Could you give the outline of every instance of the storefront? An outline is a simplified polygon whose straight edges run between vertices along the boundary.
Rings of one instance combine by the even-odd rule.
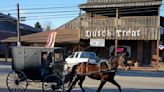
[[[80,46],[81,50],[90,50],[96,52],[99,57],[102,58],[107,58],[112,55],[110,54],[113,52],[114,48],[121,47],[126,48],[128,53],[128,57],[138,62],[142,65],[149,65],[151,64],[152,56],[154,55],[159,56],[159,53],[158,46],[160,38],[160,20],[159,9],[161,4],[161,0],[136,0],[138,1],[121,0],[121,1],[121,5],[118,0],[87,0],[89,1],[85,4],[81,4],[80,7],[81,11],[83,11],[86,13],[81,13],[80,24],[80,28],[79,26],[80,32]]]

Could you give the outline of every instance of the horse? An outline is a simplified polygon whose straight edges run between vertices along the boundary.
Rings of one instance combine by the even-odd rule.
[[[104,86],[106,82],[110,82],[116,86],[118,87],[119,91],[120,92],[122,92],[121,87],[115,80],[114,78],[116,74],[117,68],[119,64],[123,64],[122,62],[124,59],[124,54],[122,54],[118,56],[114,56],[110,58],[107,62],[103,62],[98,65],[91,64],[87,62],[83,63],[80,63],[74,66],[73,67],[71,73],[72,77],[70,81],[70,85],[68,90],[66,91],[69,92],[73,89],[73,86],[74,88],[76,84],[79,80],[78,86],[79,85],[82,91],[82,92],[86,92],[85,91],[82,85],[84,81],[86,76],[87,76],[92,79],[99,80],[101,80],[101,82],[96,92],[100,92],[103,87]],[[74,76],[76,77],[73,77]]]

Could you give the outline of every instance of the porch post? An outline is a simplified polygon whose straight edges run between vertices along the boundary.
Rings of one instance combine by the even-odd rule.
[[[160,39],[160,7],[158,7],[158,20],[157,27],[158,31],[157,29],[158,33],[158,34],[157,38],[158,36],[157,41],[157,46],[156,51],[157,49],[156,53],[157,51],[157,56],[156,63],[157,61],[156,67],[158,71],[159,69],[159,65],[160,67],[159,62],[159,48],[158,50]]]
[[[159,40],[157,40],[157,49],[156,47],[157,52],[157,56],[156,63],[157,61],[156,67],[158,71],[160,66],[159,63],[159,47],[158,49],[159,45]]]
[[[138,42],[137,40],[137,61],[138,59],[137,63],[138,61],[142,66],[143,62],[143,41],[139,40]]]
[[[118,41],[118,37],[117,33],[118,27],[118,16],[119,16],[118,12],[119,12],[118,8],[116,8],[116,19],[115,23],[116,21],[115,26],[116,27],[115,34],[115,54],[114,54],[116,57],[117,53]]]

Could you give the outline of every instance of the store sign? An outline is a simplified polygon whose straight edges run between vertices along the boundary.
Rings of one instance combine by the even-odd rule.
[[[93,47],[105,47],[105,39],[90,39],[90,46]]]
[[[105,30],[99,31],[94,31],[89,30],[85,31],[85,36],[89,38],[92,37],[110,37],[115,36],[116,33],[118,37],[125,37],[126,35],[126,37],[130,36],[133,37],[137,37],[141,35],[141,31],[139,30],[116,30],[116,32],[114,31]]]

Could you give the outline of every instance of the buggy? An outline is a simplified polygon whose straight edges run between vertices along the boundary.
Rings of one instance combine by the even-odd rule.
[[[30,82],[37,81],[41,82],[43,92],[51,91],[56,92],[62,91],[61,92],[65,91],[67,87],[66,88],[65,84],[68,83],[70,77],[69,73],[70,74],[67,70],[67,65],[65,61],[66,51],[66,49],[61,47],[48,48],[42,47],[13,47],[12,50],[12,70],[8,75],[6,80],[6,84],[10,92],[22,92],[26,91],[27,87],[28,86]],[[43,57],[42,57],[44,53],[47,53],[47,66],[44,65],[46,64],[41,62],[43,62]],[[43,65],[46,67],[42,69],[42,65],[45,64]],[[44,72],[43,70],[44,69]]]

